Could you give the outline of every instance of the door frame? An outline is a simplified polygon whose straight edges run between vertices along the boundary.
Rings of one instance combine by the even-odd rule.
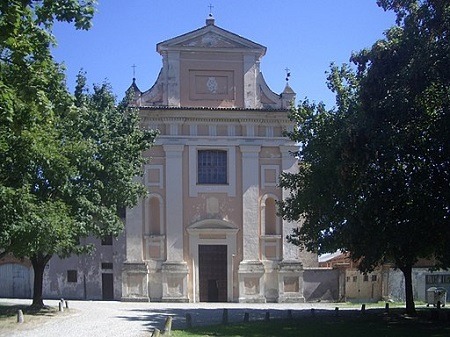
[[[199,245],[223,245],[227,246],[227,302],[233,302],[233,290],[234,288],[233,279],[235,264],[234,260],[237,250],[237,243],[236,236],[239,229],[233,224],[224,220],[214,219],[206,219],[193,224],[186,229],[189,235],[189,248],[191,260],[191,268],[194,272],[192,276],[192,287],[191,298],[194,303],[199,302],[199,270],[198,266],[199,262]]]

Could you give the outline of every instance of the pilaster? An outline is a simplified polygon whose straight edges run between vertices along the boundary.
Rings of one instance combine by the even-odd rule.
[[[259,235],[259,213],[258,215],[259,205],[259,153],[262,147],[258,146],[241,145],[240,150],[242,154],[242,181],[243,223],[243,257],[244,261],[248,260],[259,261],[260,244]]]
[[[282,172],[296,173],[298,160],[296,158],[293,154],[293,152],[298,151],[298,146],[280,146],[280,150],[282,157]],[[291,243],[287,242],[287,240],[283,240],[283,260],[295,260],[299,258],[298,254],[299,248]],[[296,222],[291,222],[284,220],[282,226],[283,230],[282,237],[285,238],[292,233],[293,229],[300,225]],[[282,189],[282,199],[285,200],[289,195],[289,191],[286,189]]]
[[[265,287],[264,276],[265,270],[264,266],[261,261],[241,261],[238,272],[239,274],[239,302],[248,303],[265,303],[266,299],[264,295],[265,293]],[[244,246],[245,248],[245,241]]]
[[[259,216],[258,212],[259,208],[259,158],[260,146],[246,145],[241,145],[240,150],[242,154],[242,196],[243,208],[243,259],[239,266],[239,302],[254,302],[258,303],[265,302],[264,266],[260,260],[260,249]]]
[[[148,273],[147,266],[143,263],[135,263],[127,262],[123,264],[122,275],[122,301],[141,301],[143,302],[150,301],[148,291]]]
[[[186,262],[171,262],[167,261],[162,264],[162,301],[167,302],[189,302],[188,293],[188,285],[187,287],[188,273],[189,271]]]
[[[144,216],[143,205],[145,199],[141,198],[136,205],[132,208],[126,210],[126,262],[135,263],[139,263],[143,262],[143,240],[144,220]]]
[[[259,72],[258,66],[259,64],[256,60],[256,55],[252,54],[247,54],[249,55],[244,55],[244,100],[245,108],[257,108],[259,104],[257,93],[258,91],[256,87],[256,79]]]
[[[168,51],[168,57],[167,80],[168,104],[169,106],[178,107],[180,106],[180,51]]]
[[[292,303],[304,302],[305,300],[303,294],[303,266],[301,262],[297,261],[289,261],[285,260],[279,263],[279,269],[278,275],[279,283],[279,293],[278,302],[283,303],[287,302]]]
[[[183,262],[183,238],[184,234],[183,227],[183,192],[182,188],[183,184],[182,178],[183,174],[183,162],[182,158],[184,145],[163,145],[166,160],[165,167],[166,191],[166,219],[167,261],[172,262]]]

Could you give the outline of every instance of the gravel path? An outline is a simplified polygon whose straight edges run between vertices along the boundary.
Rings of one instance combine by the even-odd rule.
[[[312,308],[323,310],[334,310],[336,304],[330,303],[296,303],[282,304],[278,303],[258,304],[216,303],[147,303],[92,301],[69,301],[69,311],[47,320],[43,324],[30,327],[23,326],[17,331],[0,331],[0,336],[48,337],[53,336],[75,337],[108,336],[114,337],[137,336],[151,336],[153,329],[156,327],[163,330],[165,319],[169,316],[173,317],[173,329],[186,328],[185,318],[187,313],[191,314],[193,326],[202,325],[221,324],[223,315],[223,309],[227,307],[229,322],[243,322],[244,313],[248,312],[251,321],[264,319],[267,311],[270,311],[270,318],[278,318],[287,317],[287,310],[291,309],[294,317],[305,314],[310,314]],[[22,304],[30,304],[30,300],[6,299],[1,299],[1,303]],[[47,305],[58,307],[58,300],[47,300],[43,302]]]

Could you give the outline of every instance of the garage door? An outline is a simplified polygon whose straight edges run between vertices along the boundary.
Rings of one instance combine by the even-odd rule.
[[[32,275],[31,268],[28,268],[22,265],[13,263],[14,264],[6,264],[0,265],[0,297],[21,298],[31,298],[32,293],[31,289],[32,285]]]

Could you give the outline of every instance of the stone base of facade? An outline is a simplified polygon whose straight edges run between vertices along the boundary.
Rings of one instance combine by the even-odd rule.
[[[306,301],[303,295],[303,266],[301,262],[297,261],[281,261],[279,265],[278,278],[279,288],[279,292],[278,303],[301,303]]]
[[[122,301],[149,302],[148,287],[148,273],[147,266],[143,263],[135,263],[125,262],[123,266],[122,273]]]
[[[161,300],[164,302],[175,302],[182,303],[189,302],[188,294],[187,283],[188,270],[187,263],[183,261],[179,262],[167,262],[167,261],[162,264],[162,289],[163,291]]]
[[[278,303],[304,303],[305,301],[305,299],[303,295],[290,295],[282,294],[278,299]]]
[[[150,302],[150,299],[147,297],[126,297],[122,296],[121,301],[124,302]]]
[[[266,303],[265,292],[265,286],[263,277],[265,272],[264,265],[259,261],[242,261],[239,266],[239,302],[246,303]]]

